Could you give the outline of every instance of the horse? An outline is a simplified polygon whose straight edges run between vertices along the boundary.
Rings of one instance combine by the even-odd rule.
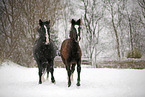
[[[73,18],[71,21],[71,25],[70,38],[63,41],[61,47],[60,51],[60,55],[62,60],[65,65],[67,71],[68,79],[68,87],[72,86],[71,85],[71,79],[73,78],[71,78],[73,75],[74,70],[75,72],[75,67],[77,63],[77,74],[78,72],[77,84],[75,85],[80,86],[80,80],[81,64],[81,59],[82,53],[81,49],[79,45],[79,42],[81,38],[80,36],[81,30],[81,19],[80,19],[76,21]]]
[[[35,41],[33,49],[33,55],[36,62],[38,66],[39,83],[40,84],[42,84],[42,78],[46,71],[47,73],[47,79],[49,75],[49,71],[51,74],[51,82],[54,83],[55,83],[55,79],[53,74],[54,70],[53,65],[54,67],[54,59],[56,55],[56,47],[52,39],[50,39],[50,19],[49,21],[45,21],[43,22],[40,18],[39,22],[39,26],[41,27],[37,28],[37,30],[39,33],[39,38]]]

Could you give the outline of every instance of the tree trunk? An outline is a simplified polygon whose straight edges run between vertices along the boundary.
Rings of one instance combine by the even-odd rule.
[[[118,57],[120,60],[120,53],[119,40],[118,33],[115,26],[114,22],[114,18],[113,9],[111,6],[111,9],[112,21],[113,28],[115,33],[117,46],[117,51]]]
[[[129,25],[130,31],[129,29],[130,37],[130,44],[132,52],[132,57],[134,53],[133,52],[133,47],[134,49],[133,42],[132,29],[131,20],[128,14]]]
[[[117,51],[119,59],[120,59],[120,49],[119,44],[119,40],[116,28],[113,21],[112,20],[113,26],[113,28],[115,33],[117,45]]]

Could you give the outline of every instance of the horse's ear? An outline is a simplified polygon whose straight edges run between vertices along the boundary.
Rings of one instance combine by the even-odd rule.
[[[50,25],[50,20],[48,21],[45,22]]]
[[[78,25],[81,25],[82,24],[82,20],[80,18],[77,22]]]
[[[39,19],[39,24],[41,27],[43,23],[41,19]]]
[[[48,21],[49,23],[50,25],[50,20]]]
[[[76,23],[74,19],[73,18],[71,22],[73,26],[75,23]]]
[[[49,23],[49,27],[50,25],[50,20],[48,21]]]

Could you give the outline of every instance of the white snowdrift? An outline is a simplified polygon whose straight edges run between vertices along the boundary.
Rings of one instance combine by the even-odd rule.
[[[81,86],[79,87],[76,86],[77,75],[76,70],[74,76],[74,82],[73,80],[72,85],[69,89],[67,86],[67,74],[65,69],[63,68],[55,68],[54,75],[54,76],[56,80],[56,84],[52,84],[50,80],[50,79],[44,82],[40,85],[38,83],[38,72],[37,68],[27,68],[19,66],[18,65],[11,62],[6,62],[5,64],[4,62],[0,68],[0,97],[145,97],[145,70],[122,69],[111,69],[103,68],[105,69],[82,68],[81,77]]]

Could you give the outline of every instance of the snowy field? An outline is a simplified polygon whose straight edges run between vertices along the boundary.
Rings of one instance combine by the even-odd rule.
[[[82,68],[81,77],[81,86],[79,87],[76,86],[77,78],[76,74],[76,70],[74,74],[74,82],[73,80],[72,85],[69,89],[67,86],[67,74],[65,69],[63,68],[55,68],[54,75],[56,82],[56,84],[52,84],[50,80],[50,79],[46,81],[40,85],[38,83],[38,72],[37,68],[29,68],[18,66],[18,65],[11,62],[4,62],[0,68],[0,97],[145,97],[145,70],[122,69],[112,69],[102,68],[98,69],[92,68]]]

